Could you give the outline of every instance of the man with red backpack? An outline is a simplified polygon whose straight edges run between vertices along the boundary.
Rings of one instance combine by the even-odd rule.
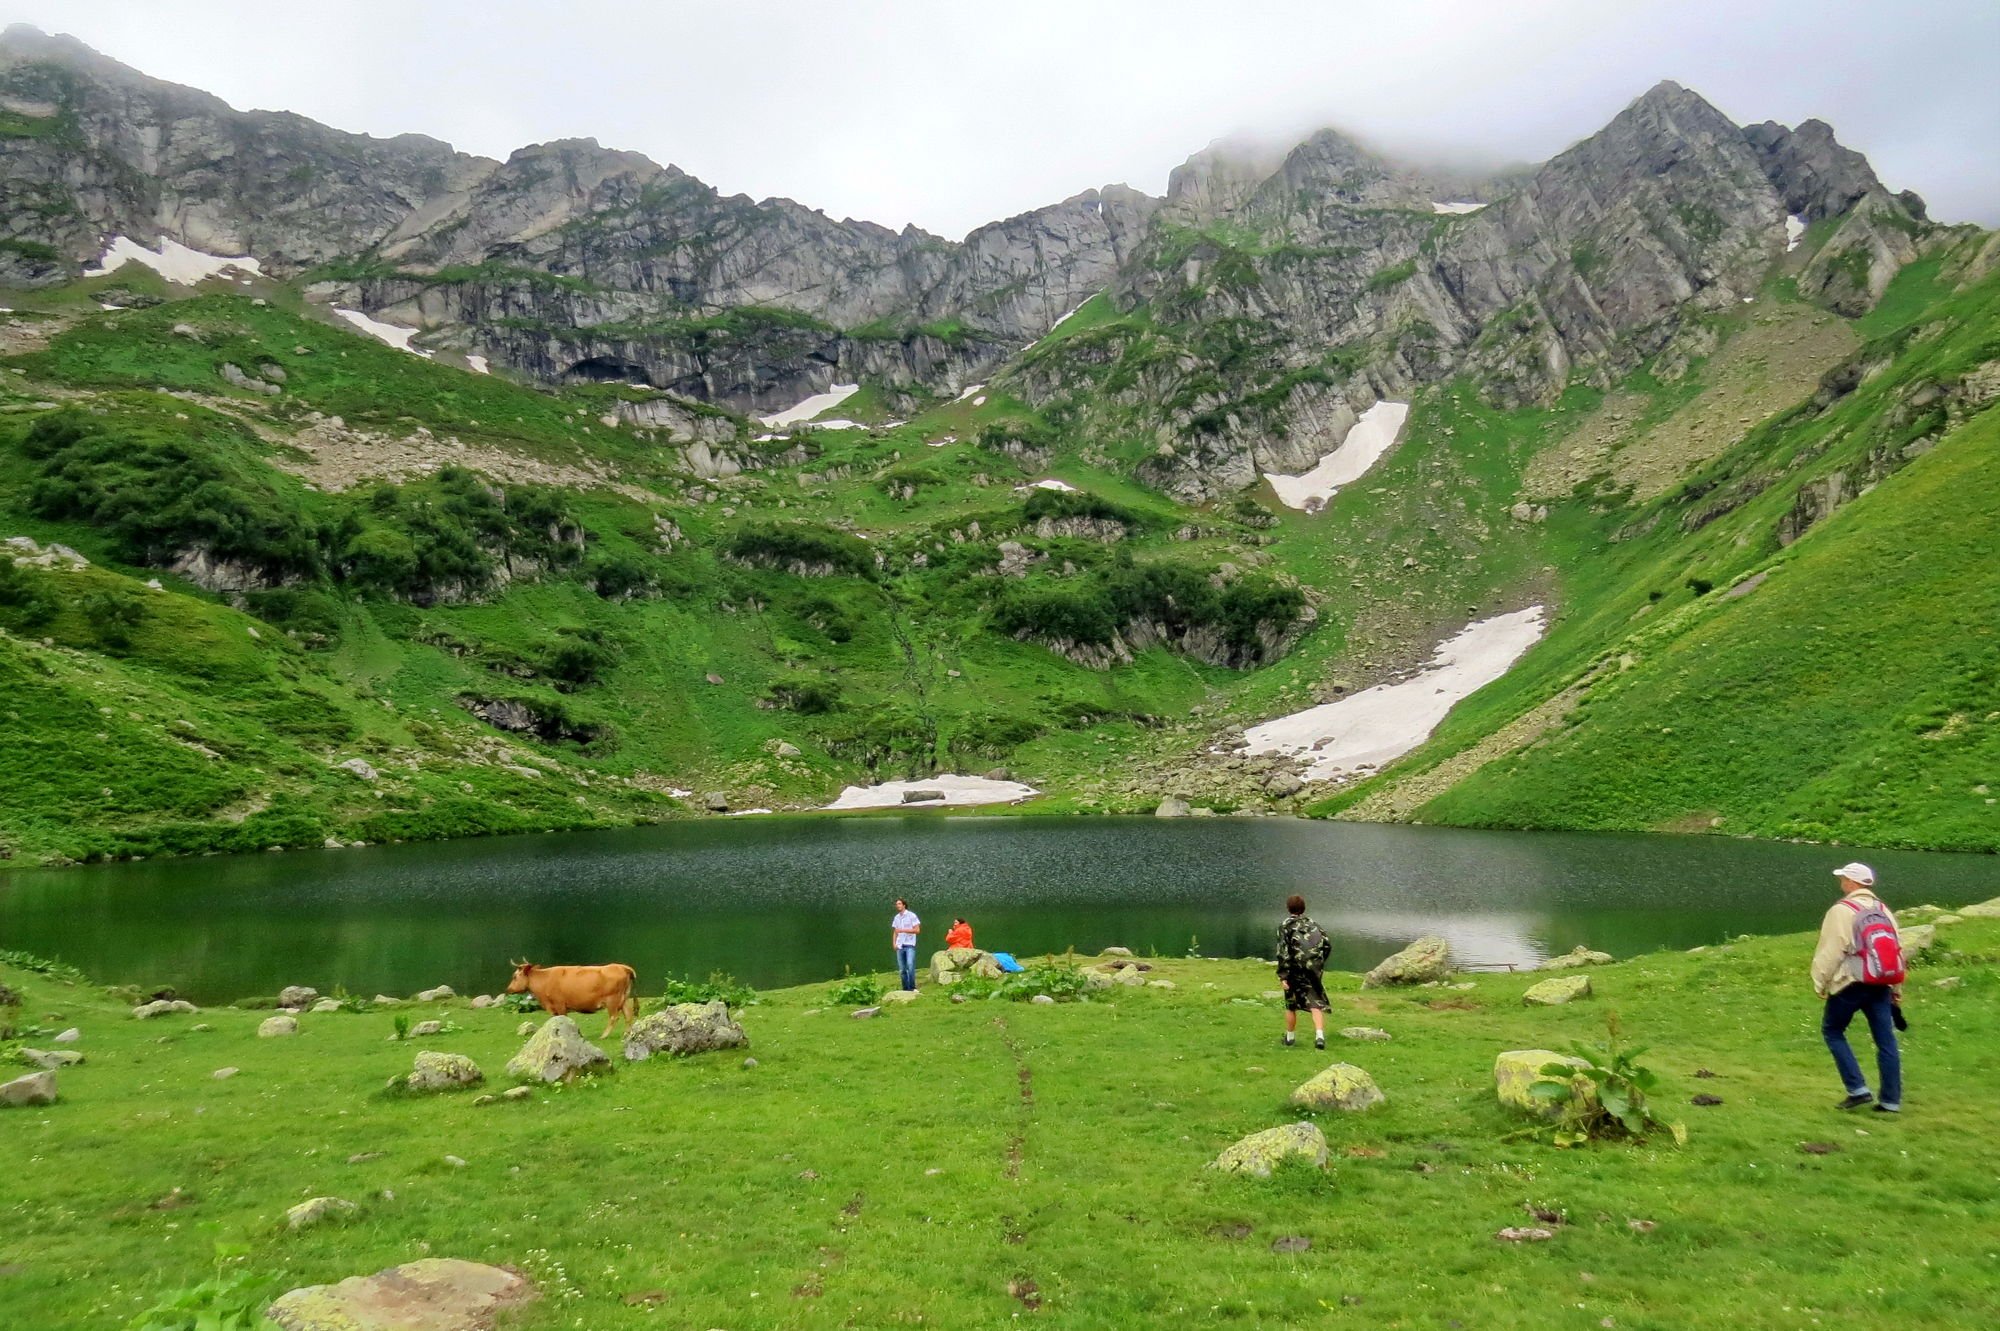
[[[1848,1111],[1875,1102],[1875,1112],[1895,1113],[1901,1111],[1901,1061],[1896,1035],[1898,988],[1906,972],[1895,919],[1874,892],[1875,874],[1869,866],[1855,862],[1834,871],[1844,895],[1824,917],[1810,972],[1816,993],[1825,1000],[1822,1033],[1848,1094],[1837,1107]],[[1873,1096],[1845,1033],[1857,1012],[1866,1018],[1877,1052],[1880,1096]]]

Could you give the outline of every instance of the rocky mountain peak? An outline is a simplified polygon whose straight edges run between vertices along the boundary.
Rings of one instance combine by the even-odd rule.
[[[1882,185],[1865,156],[1838,143],[1831,127],[1821,120],[1809,119],[1793,129],[1771,120],[1744,129],[1745,138],[1757,152],[1768,178],[1783,197],[1787,211],[1810,223],[1846,212]]]

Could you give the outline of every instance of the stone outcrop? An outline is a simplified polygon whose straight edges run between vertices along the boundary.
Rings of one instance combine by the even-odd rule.
[[[972,948],[954,948],[935,952],[930,960],[929,969],[933,984],[948,985],[956,983],[968,974],[988,979],[999,979],[1003,972],[990,953]]]
[[[1596,1104],[1597,1096],[1594,1083],[1580,1076],[1570,1078],[1570,1093],[1568,1097],[1543,1098],[1532,1093],[1531,1088],[1539,1082],[1557,1082],[1557,1078],[1545,1074],[1543,1069],[1553,1065],[1584,1067],[1583,1059],[1539,1049],[1506,1051],[1497,1056],[1494,1069],[1497,1099],[1503,1105],[1535,1117],[1551,1120],[1561,1118],[1572,1108],[1583,1108]]]
[[[750,1042],[740,1024],[731,1017],[725,1004],[718,1000],[705,1003],[687,1003],[668,1006],[640,1018],[628,1028],[623,1045],[624,1057],[629,1061],[643,1061],[657,1054],[680,1056],[698,1053],[747,1047]]]
[[[1426,936],[1416,940],[1407,947],[1385,959],[1365,974],[1362,985],[1369,988],[1397,985],[1411,985],[1445,981],[1452,975],[1450,943],[1439,936]]]
[[[1365,1111],[1385,1102],[1386,1098],[1370,1074],[1359,1067],[1342,1061],[1331,1065],[1293,1090],[1289,1101],[1295,1106],[1306,1110],[1356,1112]]]
[[[1529,987],[1523,994],[1523,1004],[1530,1006],[1553,1006],[1566,1004],[1577,999],[1590,997],[1592,990],[1590,978],[1583,975],[1564,975],[1541,981]]]
[[[1568,953],[1550,957],[1541,962],[1536,969],[1544,971],[1558,971],[1613,963],[1614,959],[1611,954],[1590,949],[1580,944]]]
[[[285,1331],[385,1331],[397,1327],[412,1331],[491,1331],[498,1313],[538,1297],[534,1286],[518,1271],[456,1259],[428,1258],[384,1270],[372,1276],[350,1278],[335,1284],[304,1287],[280,1295],[264,1314]]]
[[[1228,1173],[1240,1173],[1267,1179],[1281,1165],[1291,1161],[1321,1169],[1327,1164],[1328,1148],[1324,1135],[1317,1125],[1306,1122],[1298,1122],[1269,1129],[1243,1137],[1220,1153],[1209,1167]]]
[[[413,1069],[402,1081],[409,1091],[426,1093],[461,1089],[484,1081],[483,1072],[471,1058],[458,1054],[421,1050],[415,1055]]]
[[[145,1020],[165,1015],[198,1012],[197,1006],[184,1000],[168,1000],[162,999],[142,1004],[134,1008],[132,1014],[135,1019]]]
[[[612,1061],[603,1051],[583,1037],[572,1018],[566,1015],[548,1018],[506,1066],[506,1075],[517,1079],[547,1083],[566,1081],[583,1074],[609,1069]]]

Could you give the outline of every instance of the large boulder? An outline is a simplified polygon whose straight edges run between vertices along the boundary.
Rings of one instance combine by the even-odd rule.
[[[929,964],[933,983],[947,985],[955,983],[967,974],[989,979],[998,979],[1003,973],[989,952],[973,948],[952,948],[934,953]]]
[[[278,995],[278,1003],[281,1007],[298,1009],[308,1007],[320,999],[319,992],[311,986],[286,986]]]
[[[1537,969],[1545,971],[1557,971],[1582,967],[1609,964],[1615,960],[1609,953],[1592,950],[1580,944],[1570,952],[1544,960]]]
[[[296,1018],[290,1015],[280,1014],[266,1019],[260,1023],[257,1032],[258,1038],[272,1038],[293,1036],[299,1032],[299,1024]]]
[[[2000,896],[1987,901],[1962,907],[1956,912],[1960,917],[2000,919]]]
[[[1937,937],[1936,925],[1932,923],[1909,926],[1898,931],[1902,949],[1907,956],[1914,956],[1920,954],[1935,945]]]
[[[1385,1102],[1386,1098],[1368,1072],[1352,1064],[1339,1062],[1331,1065],[1295,1089],[1290,1098],[1292,1104],[1301,1108],[1318,1111],[1336,1110],[1350,1112],[1364,1111]]]
[[[1538,982],[1527,989],[1523,995],[1523,1003],[1532,1006],[1552,1006],[1566,1004],[1576,999],[1589,997],[1592,992],[1590,979],[1583,975],[1563,975]]]
[[[418,992],[413,997],[416,1002],[438,1002],[452,999],[456,997],[455,992],[449,985],[441,985]]]
[[[388,1269],[372,1276],[351,1278],[332,1285],[307,1286],[284,1294],[271,1304],[264,1315],[286,1331],[489,1331],[498,1311],[536,1298],[534,1286],[517,1271],[455,1259],[429,1258]]]
[[[504,1069],[514,1079],[551,1083],[569,1080],[581,1074],[609,1068],[611,1061],[603,1051],[583,1037],[572,1018],[566,1015],[548,1018]]]
[[[1363,980],[1364,987],[1380,987],[1390,985],[1408,985],[1447,980],[1453,972],[1450,945],[1444,938],[1424,935],[1397,953],[1385,959],[1367,973]]]
[[[1552,1065],[1580,1068],[1588,1065],[1582,1059],[1540,1049],[1506,1051],[1497,1056],[1494,1069],[1497,1097],[1502,1105],[1545,1119],[1561,1118],[1571,1107],[1584,1108],[1597,1103],[1595,1084],[1582,1076],[1570,1077],[1569,1098],[1543,1098],[1532,1093],[1531,1088],[1538,1082],[1558,1082],[1558,1078],[1547,1075],[1542,1070]]]
[[[421,1050],[415,1056],[412,1072],[405,1078],[404,1084],[409,1090],[419,1092],[434,1092],[460,1089],[483,1082],[483,1073],[471,1058],[458,1054]]]
[[[1162,798],[1153,815],[1159,818],[1187,818],[1191,816],[1191,807],[1188,801],[1178,796],[1169,796]]]
[[[688,1003],[671,1005],[642,1017],[628,1028],[623,1045],[624,1056],[629,1061],[642,1061],[658,1053],[681,1055],[745,1047],[750,1043],[741,1026],[731,1018],[724,1002],[718,1000],[705,1003]]]
[[[57,1099],[56,1077],[54,1071],[42,1070],[19,1077],[0,1085],[0,1107],[27,1107],[54,1104]]]
[[[185,1000],[157,1000],[139,1005],[133,1009],[132,1016],[136,1019],[145,1020],[168,1014],[191,1013],[198,1011],[195,1005],[186,1001]]]
[[[1299,1122],[1257,1132],[1244,1137],[1219,1154],[1209,1167],[1225,1172],[1249,1174],[1256,1177],[1269,1177],[1278,1165],[1286,1161],[1299,1161],[1314,1167],[1324,1167],[1328,1158],[1328,1148],[1324,1135],[1315,1124]]]

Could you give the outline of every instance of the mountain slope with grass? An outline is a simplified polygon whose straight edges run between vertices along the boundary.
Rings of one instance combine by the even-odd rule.
[[[2000,394],[2000,241],[1933,221],[1818,124],[1738,126],[1690,90],[1664,83],[1546,165],[1483,179],[1394,162],[1331,130],[1272,160],[1217,144],[1174,173],[1165,198],[1098,190],[948,242],[719,195],[671,168],[581,142],[536,146],[494,164],[422,139],[366,140],[157,83],[69,42],[13,28],[0,43],[0,189],[7,201],[0,367],[0,671],[10,683],[0,739],[0,851],[24,863],[476,834],[826,805],[846,783],[1005,771],[1050,811],[1285,811],[1503,826],[1650,829],[2000,850],[1995,788],[1993,403]],[[1523,653],[1469,671],[1485,687],[1438,702],[1430,673],[1466,632],[1496,622],[1534,626]]]

